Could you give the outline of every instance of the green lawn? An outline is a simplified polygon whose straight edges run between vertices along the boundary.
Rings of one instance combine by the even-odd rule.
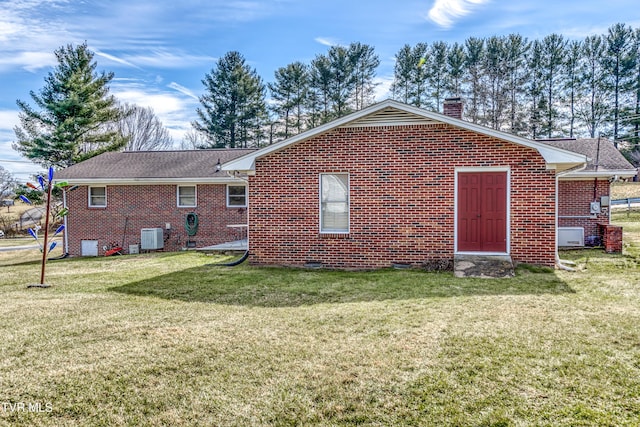
[[[521,267],[513,279],[454,279],[451,274],[400,270],[349,272],[209,266],[220,259],[189,252],[55,261],[47,265],[48,289],[26,289],[39,278],[38,251],[21,251],[19,256],[0,253],[0,319],[3,333],[0,347],[0,425],[226,425],[398,425],[513,426],[528,425],[614,426],[640,425],[640,214],[615,216],[625,227],[625,254],[610,256],[598,250],[562,252],[562,256],[577,262],[577,273]],[[42,411],[12,410],[19,403],[38,405]]]

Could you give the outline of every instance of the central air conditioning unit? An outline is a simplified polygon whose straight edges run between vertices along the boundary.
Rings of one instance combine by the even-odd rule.
[[[140,250],[155,250],[164,248],[163,232],[162,228],[142,228],[141,231],[141,241]]]
[[[558,247],[584,247],[584,227],[558,227],[557,231],[558,233]]]

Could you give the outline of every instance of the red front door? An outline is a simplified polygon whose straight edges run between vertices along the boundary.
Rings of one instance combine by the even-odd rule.
[[[458,225],[457,229],[458,237],[458,251],[467,252],[506,252],[507,238],[507,172],[460,172],[458,176]]]

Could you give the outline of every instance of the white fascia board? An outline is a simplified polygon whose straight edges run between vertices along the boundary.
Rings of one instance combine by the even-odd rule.
[[[561,177],[560,176],[560,180],[583,180],[588,179],[599,178],[608,179],[616,176],[620,178],[631,178],[637,175],[639,171],[626,169],[624,170],[620,170],[592,171],[584,171],[569,173]]]
[[[160,185],[164,184],[173,185],[202,184],[223,184],[245,183],[246,181],[240,178],[234,178],[234,177],[209,178],[90,178],[74,179],[54,178],[53,183],[67,182],[70,185]]]
[[[285,148],[296,143],[344,125],[378,111],[390,107],[425,118],[457,127],[537,150],[541,155],[547,164],[566,164],[570,167],[588,162],[587,156],[554,147],[469,122],[426,110],[389,99],[370,106],[359,111],[335,120],[282,141],[223,164],[221,170],[232,171],[241,171],[246,172],[255,170],[255,160],[262,157]]]

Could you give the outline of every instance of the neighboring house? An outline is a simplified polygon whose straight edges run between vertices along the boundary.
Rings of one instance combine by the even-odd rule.
[[[323,266],[328,268],[371,269],[399,264],[419,266],[452,261],[455,256],[469,254],[510,256],[514,262],[554,266],[557,257],[556,240],[558,212],[589,216],[590,205],[556,198],[563,195],[565,184],[556,192],[558,181],[585,167],[589,159],[585,154],[515,136],[460,120],[462,105],[458,98],[445,101],[445,116],[391,100],[385,101],[224,164],[222,170],[249,175],[249,261],[257,265]],[[601,179],[606,183],[613,174],[603,174]]]
[[[173,251],[188,247],[201,247],[236,240],[246,229],[229,226],[247,224],[247,195],[246,178],[230,176],[219,169],[221,164],[253,150],[227,150],[153,151],[115,152],[105,153],[57,172],[55,178],[57,182],[65,181],[78,188],[64,193],[69,211],[67,218],[67,252],[71,255],[102,255],[113,246],[123,247],[125,254],[129,249],[129,245],[143,245],[137,249],[145,249],[141,229],[151,230],[144,233],[149,245],[160,246],[165,250]]]
[[[593,138],[591,139],[567,139],[547,140],[541,141],[548,145],[586,155],[590,159],[588,163],[583,169],[562,175],[559,182],[558,195],[560,202],[558,216],[558,225],[561,231],[568,231],[567,235],[571,240],[572,230],[578,229],[578,233],[582,233],[587,244],[599,244],[603,238],[600,224],[609,224],[610,218],[610,183],[615,180],[632,178],[637,175],[637,171],[615,147],[611,141],[603,138]],[[565,239],[561,239],[560,245],[570,245]]]

